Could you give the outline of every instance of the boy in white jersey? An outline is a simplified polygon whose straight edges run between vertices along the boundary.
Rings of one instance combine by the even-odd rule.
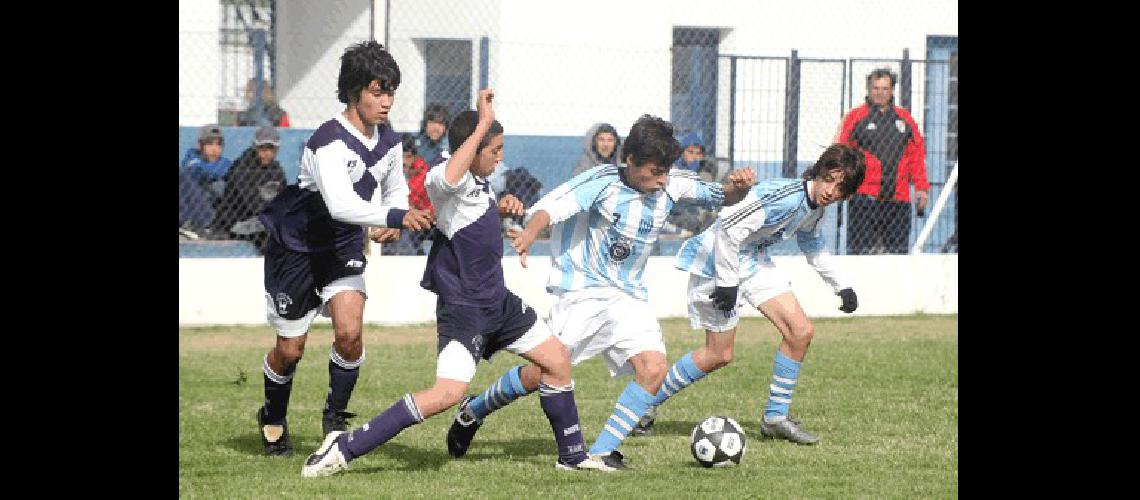
[[[689,198],[712,210],[741,200],[755,180],[751,168],[731,173],[725,186],[701,181],[695,173],[669,169],[682,151],[669,122],[644,114],[632,127],[623,148],[625,166],[599,165],[577,175],[539,200],[528,212],[528,225],[513,241],[524,268],[527,251],[542,228],[553,225],[551,241],[553,266],[546,290],[560,297],[544,320],[570,350],[573,365],[602,353],[612,376],[634,372],[635,378],[619,397],[612,415],[590,450],[590,457],[603,460],[607,471],[627,468],[621,453],[616,450],[634,424],[645,414],[665,375],[667,365],[660,327],[647,300],[647,291],[641,280],[647,259],[674,203]],[[447,435],[448,452],[457,457],[464,455],[483,417],[538,388],[538,368],[517,365],[480,395],[464,400]]]
[[[568,351],[538,318],[536,312],[505,287],[501,265],[502,243],[500,216],[523,215],[523,205],[511,194],[497,201],[487,178],[502,160],[503,128],[494,118],[491,89],[480,90],[476,110],[459,113],[448,128],[451,157],[429,170],[424,185],[438,217],[432,246],[421,285],[439,295],[436,308],[438,339],[435,382],[432,387],[404,396],[366,424],[347,433],[332,432],[307,460],[302,471],[303,477],[326,476],[348,468],[348,463],[394,438],[399,432],[459,403],[475,373],[477,362],[501,350],[512,351],[534,364],[542,391],[541,406],[551,424],[558,450],[557,470],[601,469],[605,465],[596,457],[587,457],[578,419]]]
[[[654,409],[677,392],[731,362],[738,318],[736,309],[740,298],[763,313],[784,337],[776,352],[768,402],[760,427],[761,434],[803,444],[815,444],[819,438],[805,430],[788,413],[799,370],[814,333],[813,327],[791,290],[789,280],[773,264],[765,249],[769,246],[794,236],[809,263],[842,299],[841,312],[850,313],[857,308],[857,298],[851,287],[831,265],[825,246],[820,222],[829,204],[851,197],[864,179],[865,157],[853,147],[835,144],[825,150],[814,165],[803,174],[803,179],[772,179],[757,183],[741,203],[721,211],[713,225],[685,242],[678,254],[676,267],[691,273],[688,289],[689,311],[692,327],[706,329],[706,345],[685,355],[673,365],[653,403]],[[639,434],[647,434],[652,425],[655,411],[638,424]]]

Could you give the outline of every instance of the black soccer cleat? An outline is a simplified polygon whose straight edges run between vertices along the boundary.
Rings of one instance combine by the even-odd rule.
[[[346,419],[356,417],[356,414],[342,410],[325,410],[323,414],[322,423],[322,431],[323,435],[327,435],[333,431],[338,431],[345,432],[347,429],[347,423]]]
[[[653,428],[657,414],[657,407],[653,406],[650,406],[648,412],[642,417],[638,421],[631,431],[630,436],[648,436],[653,434]]]
[[[482,421],[471,416],[466,411],[469,403],[474,397],[469,395],[461,402],[451,425],[448,431],[446,441],[449,454],[455,458],[459,458],[465,455],[472,440],[475,434],[482,423]]]
[[[293,448],[288,434],[287,423],[282,423],[281,425],[265,424],[263,421],[264,411],[264,407],[259,407],[256,414],[256,420],[258,424],[258,431],[262,441],[266,455],[271,456],[282,456],[287,457],[293,455]]]

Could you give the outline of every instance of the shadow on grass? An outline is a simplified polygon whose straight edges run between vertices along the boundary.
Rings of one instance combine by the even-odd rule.
[[[264,449],[260,435],[256,434],[256,429],[251,426],[251,432],[232,437],[226,440],[225,444],[230,448],[241,453],[253,456],[265,456]],[[314,451],[320,445],[323,438],[311,438],[303,436],[297,436],[290,433],[290,437],[294,450],[294,456],[300,455],[305,456]]]
[[[652,435],[681,436],[690,436],[693,429],[701,422],[679,420],[671,421],[666,417],[662,417],[655,422]],[[759,419],[751,420],[742,420],[733,418],[743,427],[747,437],[755,436],[759,438]]]
[[[351,469],[364,473],[387,471],[437,471],[446,463],[456,460],[460,460],[476,462],[482,460],[509,457],[524,457],[548,455],[552,461],[557,460],[557,450],[553,439],[516,439],[512,440],[476,440],[471,451],[461,459],[454,459],[448,454],[444,442],[440,441],[438,447],[413,447],[389,441],[372,452],[387,456],[402,463],[397,467],[385,466]]]

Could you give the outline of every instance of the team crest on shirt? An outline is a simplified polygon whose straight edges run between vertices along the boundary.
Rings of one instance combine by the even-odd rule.
[[[610,245],[608,251],[610,258],[617,262],[622,262],[628,258],[631,252],[631,245],[629,240],[625,238],[621,238]]]
[[[904,120],[900,119],[896,119],[895,122],[896,128],[898,129],[899,133],[905,133],[906,131],[906,124]]]
[[[276,305],[278,310],[278,314],[284,316],[287,312],[288,306],[293,303],[292,299],[286,294],[283,292],[279,292],[276,296]]]

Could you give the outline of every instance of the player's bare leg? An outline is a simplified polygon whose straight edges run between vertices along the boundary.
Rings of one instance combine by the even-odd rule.
[[[706,330],[706,345],[683,356],[669,369],[661,386],[655,395],[654,403],[633,429],[631,435],[639,436],[650,435],[656,419],[658,407],[671,397],[714,371],[727,366],[733,359],[736,327],[722,332]]]
[[[362,335],[365,295],[357,290],[346,290],[335,294],[328,302],[328,306],[334,329],[334,341],[329,353],[329,388],[322,416],[322,433],[327,434],[333,431],[345,431],[347,427],[346,419],[356,416],[345,410],[359,375],[359,368],[365,358],[365,352]]]
[[[815,444],[819,438],[803,429],[798,421],[789,417],[789,410],[800,367],[814,335],[814,327],[792,292],[785,292],[759,305],[760,312],[772,322],[783,338],[776,353],[768,402],[760,426],[761,433],[766,436],[780,438],[802,444]]]

